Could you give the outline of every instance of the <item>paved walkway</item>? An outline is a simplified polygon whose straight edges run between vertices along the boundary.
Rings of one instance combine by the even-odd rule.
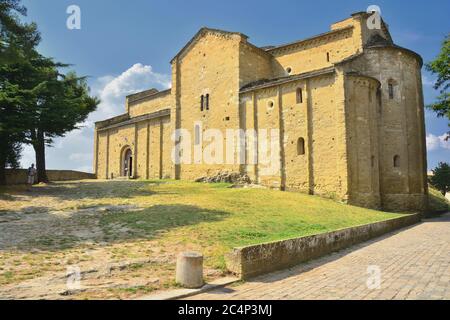
[[[224,288],[189,298],[210,300],[217,299],[290,299],[294,300],[305,299],[309,300],[322,299],[441,299],[450,300],[450,213],[436,219],[427,220],[423,223],[328,256],[303,265],[287,270],[260,277],[241,285]],[[381,275],[377,279],[377,271]]]

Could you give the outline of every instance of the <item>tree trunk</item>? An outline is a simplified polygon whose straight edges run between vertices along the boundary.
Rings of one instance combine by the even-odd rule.
[[[48,179],[46,171],[45,154],[45,144],[44,133],[40,130],[38,128],[37,133],[37,140],[33,146],[35,151],[36,157],[36,165],[38,182],[42,182],[47,183]]]
[[[7,160],[6,152],[7,146],[5,142],[4,135],[0,136],[0,181],[0,185],[6,185],[6,158]]]
[[[0,185],[6,185],[6,161],[3,160],[5,159],[0,159]]]

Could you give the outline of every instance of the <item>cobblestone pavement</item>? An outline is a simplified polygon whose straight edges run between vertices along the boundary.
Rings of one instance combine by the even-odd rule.
[[[246,283],[217,290],[189,298],[194,300],[235,299],[275,299],[307,300],[326,299],[441,299],[450,300],[450,212],[442,217],[425,221],[420,224],[353,247],[348,249],[287,270],[259,277]],[[377,274],[378,270],[382,280],[377,283]],[[380,284],[378,288],[373,288]]]

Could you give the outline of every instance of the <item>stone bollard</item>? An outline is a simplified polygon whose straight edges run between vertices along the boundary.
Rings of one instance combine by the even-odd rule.
[[[199,288],[204,285],[203,276],[203,258],[202,254],[195,252],[184,252],[179,255],[177,260],[176,273],[176,282],[186,288],[193,289]]]

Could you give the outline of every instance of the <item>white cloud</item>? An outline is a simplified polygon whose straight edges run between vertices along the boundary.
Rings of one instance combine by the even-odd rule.
[[[435,151],[441,149],[443,149],[450,150],[450,140],[446,140],[447,135],[445,134],[438,136],[432,134],[428,134],[426,139],[428,152],[429,151]]]
[[[87,161],[91,160],[91,155],[88,153],[74,153],[69,156],[69,160],[76,161]]]
[[[125,96],[154,87],[161,89],[166,89],[170,87],[170,77],[166,75],[153,72],[152,67],[150,66],[137,63],[117,77],[106,76],[98,79],[97,90],[97,95],[102,101],[98,109],[99,115],[92,120],[97,121],[112,117],[124,112],[124,106]],[[94,86],[94,94],[96,88]]]
[[[150,66],[137,63],[121,74],[117,76],[108,75],[97,78],[91,85],[91,90],[92,94],[100,98],[101,102],[96,111],[91,114],[85,123],[82,124],[82,128],[68,133],[65,137],[56,139],[52,148],[47,148],[46,153],[47,169],[65,169],[92,172],[94,140],[94,122],[104,120],[125,113],[125,96],[151,88],[166,89],[170,87],[170,76],[154,72]],[[22,155],[21,166],[27,168],[31,163],[35,163],[35,158],[33,148],[29,146],[25,146]]]

